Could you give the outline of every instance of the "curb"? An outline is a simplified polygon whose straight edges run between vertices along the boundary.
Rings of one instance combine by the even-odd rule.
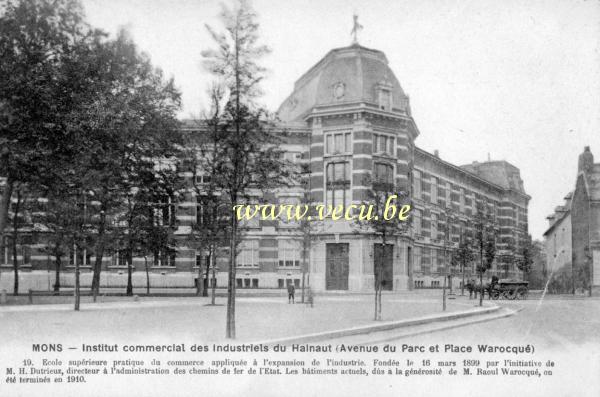
[[[476,309],[439,315],[430,315],[407,320],[394,321],[386,322],[381,324],[356,327],[338,330],[321,332],[271,340],[254,342],[255,344],[272,345],[280,344],[285,345],[303,343],[317,342],[329,339],[335,339],[350,336],[390,330],[442,321],[446,321],[493,313],[500,310],[500,306],[495,305],[480,309]]]
[[[498,311],[498,314],[493,317],[489,317],[481,316],[484,318],[476,318],[472,320],[467,320],[459,324],[450,324],[448,325],[440,324],[440,326],[427,329],[410,332],[391,338],[378,339],[378,340],[369,342],[368,344],[389,342],[400,339],[419,335],[423,335],[437,332],[482,323],[496,320],[512,316],[520,312],[523,308],[523,307],[516,309],[509,309],[503,308]],[[365,345],[368,343],[358,343],[358,345]]]

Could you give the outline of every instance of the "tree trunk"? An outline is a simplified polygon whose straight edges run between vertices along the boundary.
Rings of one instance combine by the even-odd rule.
[[[131,296],[133,295],[132,276],[132,255],[131,251],[128,251],[127,256],[127,265],[128,269],[126,293],[126,296]]]
[[[80,308],[80,266],[79,262],[75,257],[75,286],[74,291],[75,301],[75,305],[74,310],[79,312]]]
[[[14,288],[13,293],[16,297],[18,294],[19,286],[18,271],[17,248],[18,228],[19,226],[18,217],[20,209],[21,199],[21,194],[19,189],[17,189],[17,201],[15,206],[15,210],[13,216],[13,227],[12,242],[13,258],[14,280]]]
[[[200,250],[200,262],[198,265],[198,273],[196,289],[196,296],[203,296],[204,288],[203,271],[202,273],[203,265],[203,250],[201,245],[199,252]]]
[[[446,275],[444,275],[443,290],[443,311],[446,311],[446,277],[447,279]]]
[[[480,293],[479,306],[482,306],[484,290],[483,285],[483,271],[481,271],[480,274]]]
[[[306,254],[307,249],[306,238],[304,242],[303,240],[303,256],[302,261],[303,259],[302,276],[302,280],[301,303],[305,303],[305,284],[307,261],[306,262],[307,256],[307,252]]]
[[[207,297],[208,297],[208,288],[210,288],[209,283],[210,276],[211,264],[214,266],[213,260],[213,256],[217,254],[216,253],[215,251],[214,253],[212,248],[210,248],[209,259],[208,263],[207,263],[205,275],[206,283],[206,288],[204,288],[204,279],[202,280],[203,286],[203,292],[202,296]]]
[[[60,277],[61,261],[61,257],[58,253],[55,257],[55,282],[53,288],[55,295],[58,295],[60,291]]]
[[[385,260],[385,255],[386,239],[383,235],[380,253],[379,257],[380,259],[377,267],[376,265],[374,270],[375,282],[375,320],[378,321],[382,319],[381,312],[382,314],[381,303],[382,284],[383,268]]]
[[[461,292],[461,296],[464,296],[465,278],[465,267],[463,263],[461,267],[462,279]]]
[[[375,291],[374,297],[375,299],[374,304],[375,302],[374,309],[374,321],[376,321],[378,320],[377,316],[378,310],[378,305],[377,286],[377,281],[375,278],[374,283],[374,293]]]
[[[4,256],[4,232],[6,225],[8,221],[8,213],[10,208],[10,204],[14,186],[14,181],[10,178],[9,178],[5,187],[4,193],[0,197],[0,254]]]
[[[146,282],[147,282],[146,285],[147,295],[151,294],[150,293],[150,283],[149,270],[148,266],[147,255],[144,255],[145,264]]]
[[[215,306],[216,292],[216,250],[217,249],[213,248],[213,255],[211,256],[212,266],[212,277],[211,281],[212,287],[211,304]]]
[[[232,233],[230,243],[230,254],[227,299],[227,313],[226,334],[226,338],[231,339],[235,339],[236,335],[235,328],[235,299],[236,287],[235,283],[236,279],[236,251],[237,229],[237,221],[235,218],[235,214],[232,213],[231,218],[231,223]],[[232,202],[236,202],[234,199]]]
[[[105,243],[104,240],[105,229],[106,215],[103,208],[100,215],[100,223],[98,231],[97,241],[96,248],[96,254],[93,272],[92,284],[91,288],[93,297],[93,301],[96,302],[99,292],[100,276]]]
[[[18,270],[17,249],[16,238],[17,240],[17,232],[13,232],[12,246],[13,254],[13,266],[14,276],[13,295],[16,296],[18,295],[19,285],[19,280],[18,276],[19,274]]]

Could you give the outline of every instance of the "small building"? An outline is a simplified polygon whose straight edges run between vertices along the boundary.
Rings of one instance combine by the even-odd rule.
[[[589,289],[596,290],[600,289],[600,163],[594,163],[594,157],[588,145],[579,157],[574,191],[565,196],[565,205],[557,207],[554,213],[548,217],[550,224],[548,230],[544,233],[546,252],[548,260],[549,270],[557,270],[565,266],[571,266],[572,289]]]

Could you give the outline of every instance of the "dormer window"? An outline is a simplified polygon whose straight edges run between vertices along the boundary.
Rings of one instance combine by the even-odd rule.
[[[391,91],[386,89],[380,89],[379,92],[379,108],[382,110],[387,111],[391,111],[392,107],[392,98]]]
[[[392,111],[393,101],[392,91],[393,87],[392,83],[388,79],[386,75],[385,79],[376,84],[376,89],[378,105],[379,109],[385,111]]]

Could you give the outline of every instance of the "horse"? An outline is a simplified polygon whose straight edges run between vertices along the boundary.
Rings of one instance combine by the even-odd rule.
[[[469,292],[469,299],[473,299],[473,293],[476,300],[477,294],[480,293],[484,298],[486,291],[488,295],[488,299],[491,299],[493,290],[498,283],[498,279],[496,276],[492,276],[491,283],[487,284],[481,285],[475,282],[475,280],[469,280],[465,286],[465,287]]]

